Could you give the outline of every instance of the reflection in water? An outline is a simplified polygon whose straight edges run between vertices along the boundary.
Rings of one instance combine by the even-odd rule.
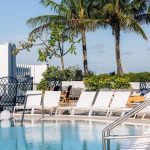
[[[104,128],[107,124],[105,123],[101,123],[77,121],[73,122],[69,121],[58,121],[40,122],[36,123],[32,121],[32,126],[30,125],[24,127],[18,126],[16,126],[8,128],[0,128],[0,149],[5,150],[101,150],[101,133]],[[132,126],[122,125],[114,130],[112,134],[122,134],[126,135],[135,134],[141,134],[142,130],[145,130],[145,128],[140,126]],[[116,140],[112,140],[111,143],[111,150],[120,150],[123,145],[126,144],[131,144],[128,142],[132,142],[133,141],[122,140],[118,141]]]

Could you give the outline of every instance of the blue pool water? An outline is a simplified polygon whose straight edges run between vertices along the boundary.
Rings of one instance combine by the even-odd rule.
[[[36,123],[28,121],[24,127],[18,126],[20,125],[16,125],[13,127],[5,128],[1,127],[0,130],[0,150],[102,150],[101,136],[102,130],[109,124],[107,123],[90,122],[86,121],[52,121],[38,122]],[[147,127],[138,126],[130,125],[122,125],[118,127],[113,131],[113,134],[119,134],[128,135],[132,134],[137,135],[142,133]],[[111,150],[119,150],[124,146],[128,145],[134,141],[130,140],[112,140],[111,143]]]

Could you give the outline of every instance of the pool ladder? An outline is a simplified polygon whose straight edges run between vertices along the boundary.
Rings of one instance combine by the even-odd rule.
[[[110,140],[113,139],[122,139],[137,138],[145,138],[149,137],[150,139],[150,135],[133,136],[121,135],[111,135],[110,133],[112,129],[113,129],[125,121],[132,116],[139,112],[145,108],[149,105],[150,105],[150,98],[147,99],[142,103],[138,105],[134,108],[132,109],[127,113],[123,116],[122,116],[113,122],[105,128],[104,129],[102,133],[102,140],[103,150],[111,150],[110,147]]]

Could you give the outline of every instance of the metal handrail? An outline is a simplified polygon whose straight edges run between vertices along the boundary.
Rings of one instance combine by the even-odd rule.
[[[24,108],[22,115],[21,122],[21,126],[23,126],[24,118],[26,108],[27,100],[28,96],[32,96],[43,95],[41,93],[37,93],[35,94],[27,94],[25,99]]]
[[[127,120],[129,118],[145,108],[149,105],[150,105],[150,98],[146,99],[144,99],[146,100],[142,103],[138,105],[134,108],[129,111],[128,113],[121,117],[116,120],[105,128],[104,129],[102,133],[102,138],[103,150],[106,150],[106,146],[107,148],[107,150],[111,150],[110,149],[110,141],[111,137],[110,134],[111,130],[115,128],[115,127],[119,125],[123,122]],[[106,145],[107,143],[107,146]]]

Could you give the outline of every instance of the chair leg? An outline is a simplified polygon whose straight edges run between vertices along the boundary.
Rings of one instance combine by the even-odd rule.
[[[92,114],[92,109],[90,109],[89,114],[90,117]]]
[[[112,111],[110,111],[108,116],[109,118],[112,114]]]
[[[13,114],[14,116],[16,108],[14,107]]]
[[[109,117],[110,110],[108,108],[106,115],[106,117]]]
[[[75,109],[72,109],[71,114],[72,115],[74,115],[75,111]]]
[[[121,114],[121,117],[125,115],[125,111],[124,110]]]
[[[33,116],[34,112],[34,107],[32,107],[31,109],[31,113]]]
[[[143,120],[146,114],[144,113],[142,117]]]
[[[109,113],[109,111],[107,109],[106,117],[108,117]]]
[[[57,115],[59,111],[57,107],[55,114],[55,117]]]
[[[136,118],[137,114],[135,114],[133,118],[134,120]]]

